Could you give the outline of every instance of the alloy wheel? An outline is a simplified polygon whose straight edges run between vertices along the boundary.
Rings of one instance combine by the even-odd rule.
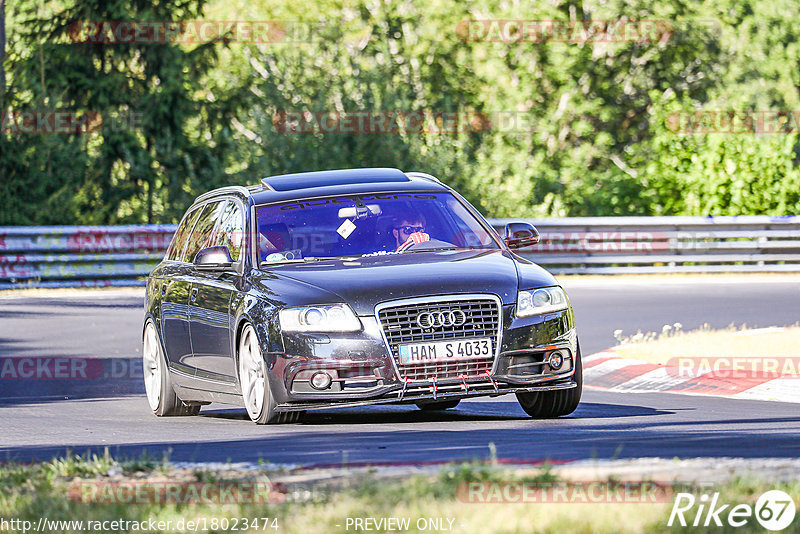
[[[258,341],[252,325],[246,325],[242,334],[239,353],[239,373],[244,403],[249,415],[253,420],[257,420],[261,415],[265,400],[266,378],[265,367]]]
[[[143,342],[143,369],[145,388],[148,401],[151,408],[154,412],[159,408],[161,398],[162,384],[162,361],[160,347],[155,327],[152,322],[148,322],[145,331]]]

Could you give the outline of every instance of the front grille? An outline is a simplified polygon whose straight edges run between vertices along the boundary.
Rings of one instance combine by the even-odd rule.
[[[442,362],[426,363],[403,365],[398,365],[401,374],[401,378],[411,380],[429,380],[435,376],[437,380],[454,379],[458,379],[463,376],[466,379],[472,379],[482,377],[485,379],[492,369],[494,358],[486,358],[478,360],[463,360],[451,362]]]
[[[480,298],[458,299],[422,302],[411,304],[390,305],[379,310],[378,317],[401,376],[410,380],[428,380],[434,376],[437,380],[486,377],[487,373],[491,371],[497,349],[500,312],[498,301],[490,297]],[[403,344],[454,339],[474,338],[487,337],[492,339],[492,358],[486,358],[428,362],[401,365],[398,346]],[[417,324],[417,315],[427,312],[449,312],[457,309],[463,311],[466,317],[464,324],[459,326],[438,326],[430,328],[423,328]]]

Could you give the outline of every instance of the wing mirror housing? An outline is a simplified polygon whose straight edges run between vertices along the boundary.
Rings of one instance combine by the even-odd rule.
[[[212,246],[200,250],[195,257],[193,263],[196,268],[200,270],[224,270],[231,269],[234,262],[227,246]]]
[[[512,249],[517,249],[534,245],[538,243],[540,239],[540,235],[537,229],[532,224],[521,222],[513,222],[505,225],[505,234],[503,239],[507,246]]]

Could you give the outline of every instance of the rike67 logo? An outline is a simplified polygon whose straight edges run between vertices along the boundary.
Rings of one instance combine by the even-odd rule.
[[[795,517],[796,509],[793,499],[786,493],[780,490],[770,490],[761,495],[753,506],[746,504],[739,504],[721,503],[719,499],[720,495],[717,491],[711,496],[704,494],[697,498],[691,493],[677,493],[667,526],[721,527],[726,524],[732,527],[740,527],[748,524],[754,519],[764,528],[771,531],[780,531],[791,525]]]

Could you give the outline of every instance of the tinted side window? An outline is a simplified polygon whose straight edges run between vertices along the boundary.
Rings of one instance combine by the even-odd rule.
[[[180,261],[181,253],[185,246],[188,237],[201,211],[200,209],[195,209],[185,216],[173,237],[165,255],[165,259],[169,260]]]
[[[244,240],[244,217],[242,211],[234,201],[228,201],[222,213],[220,222],[217,228],[213,244],[208,246],[227,246],[234,261],[239,260]]]
[[[225,206],[226,201],[218,201],[206,204],[201,213],[193,229],[186,248],[183,254],[183,260],[190,263],[193,262],[196,255],[201,249],[211,246],[214,238],[214,232],[220,217],[221,213]]]

